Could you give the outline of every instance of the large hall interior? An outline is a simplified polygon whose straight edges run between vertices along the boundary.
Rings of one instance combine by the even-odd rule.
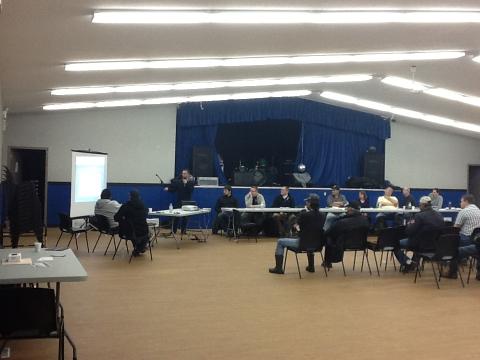
[[[0,0],[0,359],[305,359],[478,359],[477,340],[480,287],[480,75],[480,4],[474,0],[391,0],[299,1],[271,0],[179,1],[157,0]]]

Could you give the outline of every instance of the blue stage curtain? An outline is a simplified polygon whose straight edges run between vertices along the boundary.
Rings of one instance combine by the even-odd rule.
[[[371,146],[375,146],[378,153],[384,153],[384,145],[385,141],[374,136],[362,134],[324,127],[320,125],[307,122],[303,124],[303,160],[301,154],[301,145],[299,142],[299,149],[297,157],[297,164],[303,162],[312,177],[311,183],[324,186],[336,184],[343,186],[348,178],[352,176],[362,176],[363,170],[363,157],[365,153]]]
[[[209,146],[214,151],[216,171],[221,183],[224,183],[225,179],[220,167],[215,145],[215,138],[218,124],[284,119],[301,121],[305,135],[303,160],[312,176],[312,183],[322,185],[334,183],[343,184],[349,176],[357,176],[361,175],[363,153],[371,146],[375,146],[380,153],[384,153],[384,140],[390,137],[390,123],[378,116],[308,100],[295,98],[275,98],[271,99],[247,100],[200,103],[181,104],[177,111],[176,166],[177,173],[191,164],[193,146]],[[300,161],[300,152],[297,157],[297,162]]]

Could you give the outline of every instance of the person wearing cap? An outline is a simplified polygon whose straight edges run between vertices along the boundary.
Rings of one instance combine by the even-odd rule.
[[[149,230],[147,222],[148,209],[145,206],[137,190],[132,190],[129,194],[129,201],[122,205],[114,217],[115,221],[119,222],[119,234],[132,241],[134,248],[133,255],[137,256],[145,251],[149,238]]]
[[[301,212],[295,225],[294,225],[298,232],[299,238],[282,238],[278,239],[275,254],[275,267],[269,269],[269,273],[284,274],[283,265],[283,261],[285,249],[287,247],[298,248],[300,241],[303,237],[308,238],[312,236],[321,236],[323,233],[323,226],[325,219],[325,215],[319,211],[320,198],[315,194],[310,194],[307,203],[307,211]],[[307,253],[308,261],[308,265],[306,269],[309,272],[315,272],[314,261],[314,252],[310,253]]]
[[[420,200],[420,212],[416,214],[413,219],[407,225],[405,231],[407,238],[400,240],[399,244],[399,248],[394,250],[394,254],[401,265],[401,272],[407,272],[413,270],[414,268],[413,260],[405,254],[405,249],[415,249],[419,243],[419,236],[425,231],[441,230],[445,225],[443,217],[436,211],[432,207],[431,202],[431,198],[427,196],[423,196]]]
[[[353,231],[367,231],[370,226],[368,219],[360,213],[360,204],[356,201],[351,201],[346,208],[346,215],[335,222],[332,225],[325,233],[327,240],[325,251],[325,262],[324,266],[331,268],[333,262],[341,262],[343,258],[344,245],[340,240],[343,234]]]
[[[221,209],[224,208],[238,208],[238,203],[237,199],[233,196],[232,191],[232,187],[229,185],[225,185],[223,191],[223,196],[219,197],[215,205],[216,217],[213,224],[212,229],[212,234],[217,234],[220,229],[226,230],[227,225],[229,220],[232,216],[232,214],[223,213]]]
[[[327,206],[337,208],[343,208],[349,203],[344,195],[340,193],[340,189],[337,185],[333,185],[331,189],[331,194],[327,198]],[[334,222],[345,215],[344,213],[338,214],[329,212],[326,217],[324,227],[324,231],[328,231],[328,230]]]

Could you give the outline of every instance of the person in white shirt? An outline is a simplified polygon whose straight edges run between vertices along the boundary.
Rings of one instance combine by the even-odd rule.
[[[258,186],[251,186],[249,192],[245,196],[245,208],[265,208],[266,204],[263,195],[258,192]],[[255,223],[259,228],[262,227],[264,219],[264,214],[260,212],[258,213],[243,213],[241,216],[241,223]]]
[[[108,220],[111,228],[117,228],[119,223],[114,220],[114,216],[118,211],[121,206],[121,204],[114,200],[112,200],[112,195],[110,189],[104,189],[101,194],[101,198],[96,202],[94,212],[95,215],[101,215],[105,216]]]
[[[393,187],[387,186],[384,191],[384,195],[377,198],[376,208],[387,209],[393,209],[398,208],[399,202],[397,197],[393,196]],[[395,213],[378,213],[376,217],[376,223],[375,228],[378,230],[385,227],[385,220],[395,220]]]

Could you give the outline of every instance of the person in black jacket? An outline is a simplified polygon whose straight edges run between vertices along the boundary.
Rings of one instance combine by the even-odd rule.
[[[360,214],[360,203],[353,201],[347,205],[346,212],[346,216],[342,217],[334,223],[326,232],[327,241],[325,249],[325,262],[324,266],[331,268],[333,262],[340,262],[343,260],[344,246],[342,239],[343,234],[353,231],[368,231],[370,225],[368,219]]]
[[[129,192],[129,201],[121,206],[118,211],[114,216],[115,221],[119,222],[119,231],[120,235],[132,240],[134,247],[133,255],[137,256],[141,253],[145,252],[149,237],[149,231],[146,219],[147,219],[148,211],[140,197],[139,193],[136,189]]]
[[[176,200],[174,206],[176,208],[181,208],[182,204],[182,201],[191,201],[192,195],[194,188],[194,178],[187,169],[184,169],[178,179],[172,179],[171,184],[167,186],[164,190],[171,192],[176,193]],[[180,225],[182,234],[186,234],[187,221],[187,217],[182,217],[180,221],[181,223]],[[178,218],[174,218],[173,228],[173,232],[176,233],[178,226]]]
[[[290,232],[291,227],[295,222],[295,215],[291,213],[274,213],[272,216],[275,226],[276,230],[280,237],[283,237]],[[295,208],[295,201],[293,197],[289,193],[289,186],[283,186],[280,190],[280,194],[275,198],[272,204],[272,208]]]
[[[297,224],[294,225],[298,232],[300,238],[282,238],[278,239],[275,254],[275,261],[276,263],[275,267],[269,269],[269,273],[284,274],[283,263],[284,252],[286,247],[298,248],[300,244],[300,239],[304,239],[314,237],[319,237],[323,235],[323,227],[325,220],[325,215],[319,211],[320,198],[315,194],[310,194],[307,200],[307,211],[301,212],[298,218]],[[311,272],[315,272],[314,261],[314,252],[310,253],[307,253],[308,261],[307,271]]]
[[[232,187],[229,185],[225,185],[223,191],[223,196],[219,197],[215,205],[216,217],[213,224],[212,231],[213,234],[217,234],[220,229],[227,230],[227,226],[229,219],[233,216],[232,214],[222,213],[221,209],[226,207],[231,208],[238,208],[238,203],[237,199],[233,197],[232,192]]]
[[[413,270],[414,267],[412,263],[412,259],[406,256],[404,249],[415,249],[418,245],[419,241],[418,237],[423,231],[436,230],[440,231],[445,225],[443,217],[436,211],[432,207],[431,202],[431,198],[427,196],[423,196],[420,200],[420,210],[408,224],[405,231],[408,238],[400,240],[398,249],[395,249],[394,253],[401,266],[401,271],[406,272]]]

